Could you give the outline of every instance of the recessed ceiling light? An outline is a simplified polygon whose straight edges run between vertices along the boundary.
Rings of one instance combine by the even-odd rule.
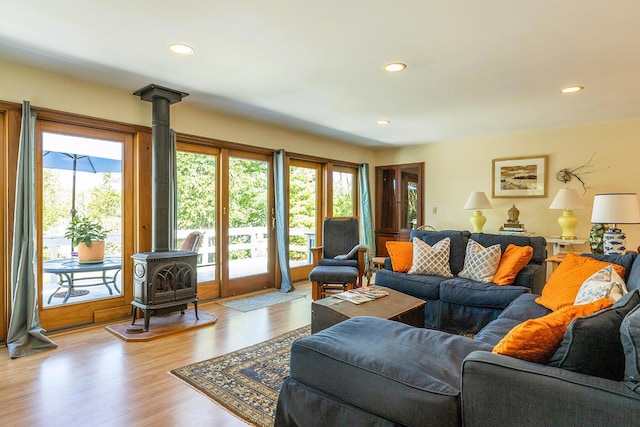
[[[381,120],[377,120],[376,123],[379,125],[386,125],[390,124],[390,120],[382,119]]]
[[[398,62],[393,62],[395,63],[390,63],[384,66],[384,70],[388,72],[397,72],[402,71],[406,68],[406,64]]]
[[[561,93],[565,93],[565,94],[569,93],[573,93],[578,92],[584,89],[584,87],[582,86],[570,86],[562,89],[561,88]]]
[[[173,53],[180,55],[190,55],[194,53],[194,49],[190,46],[183,44],[176,43],[174,44],[169,45],[169,50]]]

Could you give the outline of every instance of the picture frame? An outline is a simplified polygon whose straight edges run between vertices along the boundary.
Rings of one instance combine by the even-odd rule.
[[[546,197],[547,193],[547,155],[537,156],[493,159],[492,180],[493,185],[492,190],[492,198],[525,198]]]

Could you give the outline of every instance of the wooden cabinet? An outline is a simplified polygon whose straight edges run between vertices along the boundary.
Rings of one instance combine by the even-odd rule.
[[[423,163],[382,166],[376,167],[376,201],[375,218],[376,256],[388,256],[385,243],[390,240],[408,241],[410,231],[422,225],[423,219],[422,199],[423,187]]]

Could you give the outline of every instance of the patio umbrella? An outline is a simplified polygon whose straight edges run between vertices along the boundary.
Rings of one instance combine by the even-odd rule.
[[[113,159],[99,157],[87,155],[54,151],[45,151],[43,157],[43,167],[56,169],[69,170],[73,171],[72,188],[72,199],[71,218],[75,217],[76,211],[75,207],[76,185],[76,173],[79,171],[83,172],[96,173],[121,172],[121,161]]]

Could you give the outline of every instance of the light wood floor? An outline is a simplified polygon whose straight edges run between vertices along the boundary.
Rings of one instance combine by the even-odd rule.
[[[103,326],[52,335],[59,348],[18,359],[9,359],[6,347],[0,351],[0,390],[1,426],[45,426],[242,426],[246,424],[227,412],[208,398],[184,384],[168,373],[172,369],[227,353],[268,339],[310,323],[311,302],[309,282],[295,284],[296,293],[304,293],[306,297],[245,313],[224,307],[216,303],[200,304],[198,310],[216,314],[219,318],[215,325],[184,332],[147,342],[125,342],[105,330]]]

